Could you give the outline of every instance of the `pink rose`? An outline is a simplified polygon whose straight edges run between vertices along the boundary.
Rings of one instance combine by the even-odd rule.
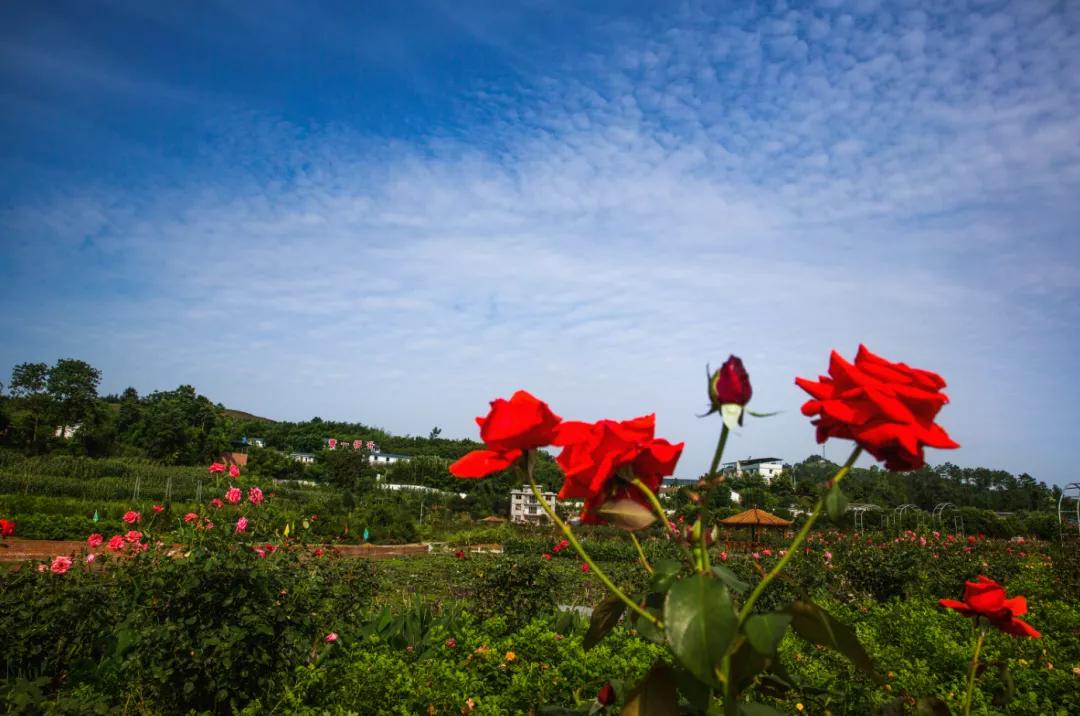
[[[122,550],[125,544],[124,537],[120,535],[115,535],[109,539],[107,546],[110,551],[116,552]]]
[[[727,561],[728,557],[728,553],[726,551],[722,551],[719,556],[720,556],[721,561]]]
[[[240,468],[234,464],[229,466],[229,477],[234,478],[239,477],[240,473]]]
[[[248,521],[246,517],[240,517],[236,523],[235,532],[237,533],[241,533],[245,532],[248,526]]]
[[[248,492],[248,498],[252,505],[260,505],[264,500],[264,496],[262,490],[258,487],[251,487]]]
[[[447,639],[445,643],[446,647],[451,649],[456,648],[457,644],[456,639],[452,638]]]
[[[87,543],[90,548],[95,549],[101,545],[105,541],[102,535],[98,533],[94,533],[87,538]]]
[[[122,519],[125,523],[130,524],[136,524],[141,520],[141,516],[139,512],[133,511],[129,511],[124,514]]]
[[[164,507],[160,504],[156,504],[152,506],[152,511],[155,513],[160,513],[164,511]]]
[[[72,561],[70,557],[64,556],[57,556],[52,563],[50,569],[54,574],[64,574],[72,567]]]
[[[223,473],[225,470],[225,466],[221,463],[213,463],[208,467],[208,472],[212,474],[217,473]]]
[[[338,635],[333,632],[327,634],[324,638],[324,642],[328,643],[332,643],[338,641]]]
[[[236,487],[231,487],[225,494],[225,501],[233,505],[238,504],[242,498],[242,491]]]
[[[131,543],[139,542],[142,538],[142,533],[136,530],[131,530],[126,534],[125,538],[126,542]]]
[[[190,523],[199,520],[199,515],[193,512],[189,512],[184,516],[183,521],[186,523]]]
[[[93,553],[89,553],[86,557],[86,563],[91,564],[96,560],[96,555]]]
[[[552,559],[552,555],[549,553],[547,553],[546,552],[541,555],[542,559],[546,561],[550,561]]]
[[[210,501],[210,505],[215,508],[221,508],[224,504],[220,498],[214,498]]]

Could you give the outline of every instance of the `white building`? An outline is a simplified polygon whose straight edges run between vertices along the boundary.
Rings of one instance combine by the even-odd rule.
[[[288,456],[293,460],[305,464],[314,464],[316,460],[315,455],[311,453],[293,452]]]
[[[723,471],[726,475],[738,477],[749,476],[761,476],[768,484],[774,478],[780,475],[785,467],[781,458],[769,457],[762,458],[749,458],[723,464]]]
[[[524,486],[520,489],[511,491],[510,521],[514,523],[528,523],[533,524],[550,523],[550,519],[536,498],[529,486]],[[542,494],[546,502],[554,509],[556,505],[557,493],[549,492],[543,492]]]
[[[369,463],[374,464],[392,464],[401,461],[407,461],[412,459],[412,456],[408,455],[377,451],[369,452]]]

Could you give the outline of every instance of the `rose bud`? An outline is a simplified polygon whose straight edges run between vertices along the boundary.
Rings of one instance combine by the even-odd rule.
[[[750,401],[752,394],[752,390],[748,374],[740,358],[731,355],[720,368],[709,377],[709,393],[714,409],[719,409],[719,406],[726,404],[736,404],[742,406]]]
[[[597,695],[597,699],[600,704],[604,706],[610,706],[615,702],[616,696],[613,686],[609,683],[605,683],[603,687],[599,691]]]

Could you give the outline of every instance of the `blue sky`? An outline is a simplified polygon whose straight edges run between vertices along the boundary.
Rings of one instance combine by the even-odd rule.
[[[475,435],[472,419],[493,398],[527,387],[568,419],[624,418],[655,411],[661,436],[688,442],[679,476],[691,477],[705,470],[719,424],[705,412],[704,366],[740,354],[751,372],[757,409],[786,411],[773,419],[751,421],[731,443],[729,457],[770,454],[796,461],[817,450],[793,378],[823,372],[832,347],[851,357],[860,341],[886,357],[942,373],[952,399],[939,420],[963,447],[929,459],[1028,472],[1049,483],[1074,479],[1080,292],[1080,5],[1067,2],[888,3],[838,0],[818,3],[459,3],[3,3],[0,20],[0,375],[17,362],[80,356],[103,370],[106,391],[167,389],[189,382],[218,402],[272,417],[357,419],[401,433]],[[841,460],[848,446],[830,443],[825,455]]]

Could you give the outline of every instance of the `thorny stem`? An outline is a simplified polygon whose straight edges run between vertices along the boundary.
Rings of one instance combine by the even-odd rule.
[[[818,500],[811,514],[790,545],[784,555],[762,579],[748,597],[738,615],[738,625],[740,630],[749,617],[757,600],[769,585],[782,571],[788,562],[792,559],[807,537],[811,529],[823,510],[828,490]],[[730,678],[730,653],[724,657],[722,668],[725,677],[724,692],[724,702],[725,714],[735,714],[734,684]],[[862,452],[862,447],[856,446],[846,462],[834,475],[828,484],[835,485],[848,473]]]
[[[580,544],[569,525],[559,518],[552,507],[544,498],[532,474],[533,454],[530,450],[527,461],[528,467],[525,473],[532,491],[534,495],[547,515],[560,529],[566,539],[582,559],[589,567],[590,571],[600,580],[611,593],[626,604],[630,609],[653,624],[658,629],[663,629],[663,623],[655,616],[643,608],[630,598],[620,589],[612,581],[592,559]]]
[[[987,631],[985,628],[980,630],[980,634],[978,639],[976,645],[970,668],[964,703],[963,712],[964,716],[969,716],[970,712],[974,686],[979,656],[985,639],[987,635]]]
[[[641,544],[634,534],[633,532],[628,532],[630,537],[637,550],[639,556],[639,560],[646,571],[651,575],[654,571],[645,555]]]

